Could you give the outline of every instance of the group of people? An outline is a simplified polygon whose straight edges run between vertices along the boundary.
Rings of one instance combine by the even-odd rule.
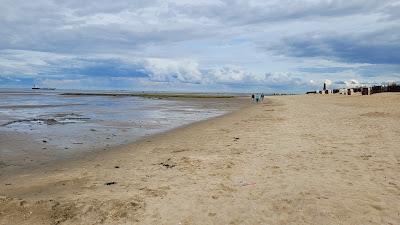
[[[252,96],[252,101],[256,103],[262,102],[264,99],[264,94],[262,93],[253,93]]]

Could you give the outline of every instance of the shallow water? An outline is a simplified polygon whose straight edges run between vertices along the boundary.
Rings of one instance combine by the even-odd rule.
[[[236,107],[223,100],[172,100],[152,99],[137,97],[77,96],[61,96],[58,92],[46,91],[0,91],[0,165],[17,167],[34,163],[43,163],[50,160],[66,157],[72,154],[110,147],[131,142],[145,136],[169,130],[193,122],[217,116],[232,110]]]

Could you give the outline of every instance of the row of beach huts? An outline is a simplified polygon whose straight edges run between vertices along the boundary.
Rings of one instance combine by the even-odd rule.
[[[327,89],[327,87],[326,83],[324,83],[324,87],[322,91],[312,91],[305,93],[308,94],[332,94],[353,95],[369,95],[377,93],[390,92],[400,92],[400,85],[396,83],[391,83],[387,85],[381,85],[365,86],[349,88],[329,89]]]

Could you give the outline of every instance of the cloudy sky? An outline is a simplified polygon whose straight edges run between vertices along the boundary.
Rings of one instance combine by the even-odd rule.
[[[83,0],[0,0],[0,87],[30,87],[34,84],[47,87],[83,89],[114,89],[170,91],[261,91],[265,92],[280,91],[298,92],[319,89],[325,80],[333,86],[343,86],[360,83],[400,81],[400,0],[190,0]]]

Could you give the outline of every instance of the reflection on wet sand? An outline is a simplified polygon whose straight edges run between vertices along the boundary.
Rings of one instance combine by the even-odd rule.
[[[115,146],[132,142],[146,136],[161,132],[193,122],[224,114],[240,106],[242,100],[230,98],[167,99],[152,99],[128,96],[67,96],[51,93],[12,94],[0,92],[1,97],[0,108],[0,167],[2,172],[44,164],[56,160],[78,156],[83,153],[107,149]]]

